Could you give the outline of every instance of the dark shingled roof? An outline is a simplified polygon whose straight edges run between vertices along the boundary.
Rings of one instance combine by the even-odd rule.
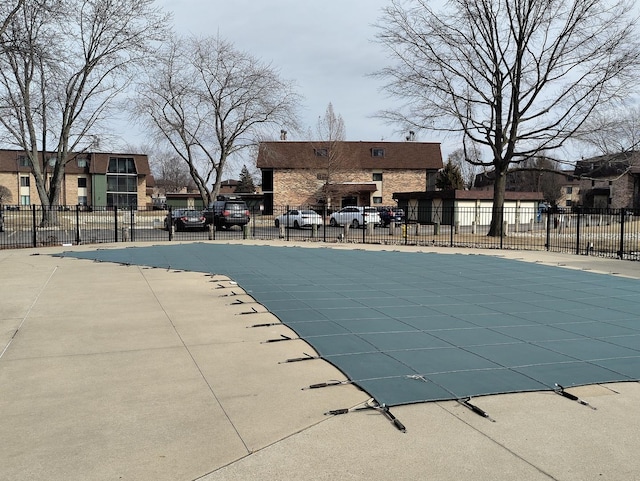
[[[346,141],[339,143],[340,154],[344,160],[344,168],[355,169],[440,170],[443,166],[440,143],[406,142],[362,142]],[[322,168],[321,162],[327,157],[316,156],[315,150],[329,147],[328,143],[320,141],[271,141],[260,143],[257,164],[258,168],[294,169]],[[372,156],[373,149],[383,149],[385,155],[377,157]]]
[[[576,163],[574,174],[577,177],[584,177],[601,178],[616,177],[627,172],[636,173],[640,173],[640,153],[632,151],[615,154],[605,155],[581,160]]]
[[[85,173],[98,174],[106,174],[110,157],[128,157],[133,158],[136,166],[137,174],[147,176],[151,175],[148,159],[147,155],[139,154],[117,153],[87,153],[78,154],[72,153],[68,155],[71,160],[65,167],[65,173],[70,174],[81,174]],[[20,166],[18,160],[20,156],[25,155],[24,151],[16,150],[0,150],[0,172],[22,172],[27,173],[31,172],[30,167]],[[73,160],[76,157],[85,157],[89,162],[88,172],[86,167],[78,167],[78,163]],[[47,157],[55,154],[48,153]]]

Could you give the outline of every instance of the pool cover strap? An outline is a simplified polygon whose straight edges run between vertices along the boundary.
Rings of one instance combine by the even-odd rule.
[[[480,416],[485,418],[491,421],[491,422],[495,422],[495,420],[490,417],[489,414],[477,406],[471,403],[470,400],[472,398],[466,398],[464,399],[458,399],[458,402],[469,409],[473,412]]]
[[[340,415],[352,412],[372,409],[381,413],[401,432],[406,432],[406,428],[401,421],[396,418],[385,404],[380,404],[372,398],[372,399],[366,402],[361,406],[353,408],[346,408],[328,411],[324,415]]]
[[[305,356],[301,357],[287,359],[283,362],[286,363],[300,362],[304,361],[321,359],[320,357],[314,356],[313,356],[307,353],[303,353],[304,355]]]
[[[592,406],[586,401],[566,391],[563,386],[556,383],[554,391],[558,394],[566,398],[579,403],[580,404],[588,407],[594,410],[598,409]]]

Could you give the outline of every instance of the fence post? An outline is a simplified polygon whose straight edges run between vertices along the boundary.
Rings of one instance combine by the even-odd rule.
[[[326,204],[327,203],[323,204],[323,242],[326,242],[326,230],[327,212],[327,208]]]
[[[136,224],[135,218],[136,210],[131,205],[130,232],[130,237],[132,242],[135,241],[135,222]]]
[[[252,223],[252,238],[255,238],[256,234],[256,222],[255,205],[252,205],[251,211]]]
[[[286,205],[286,217],[285,230],[286,240],[287,242],[290,240],[289,233],[289,220],[290,222],[289,214],[290,206],[288,205]]]
[[[36,219],[36,206],[34,203],[32,206],[32,245],[33,247],[37,247],[37,230]]]
[[[79,216],[80,206],[76,204],[76,245],[80,245],[81,241],[80,233],[79,220]]]
[[[404,233],[403,231],[404,239],[404,244],[407,245],[408,245],[408,234],[407,236],[408,231],[408,227],[409,223],[408,214],[405,214],[404,225]]]
[[[580,235],[581,213],[581,209],[582,208],[578,207],[576,213],[577,211],[576,218],[576,255],[580,255]]]
[[[550,249],[551,226],[551,209],[547,207],[546,212],[546,241],[545,246],[547,251],[551,250]]]
[[[450,247],[453,247],[454,243],[454,230],[455,230],[453,218],[453,211],[451,216],[450,235]]]
[[[504,237],[506,233],[505,231],[506,227],[506,223],[504,220],[504,204],[501,208],[501,213],[502,211],[501,218],[502,221],[499,226],[500,232],[500,249],[503,249],[503,243]]]
[[[172,211],[172,207],[170,206],[169,205],[167,219],[167,224],[166,224],[168,232],[169,240],[169,241],[173,241],[174,231],[174,225]],[[215,228],[215,223],[214,225],[214,230]]]
[[[114,227],[115,241],[117,244],[118,240],[118,210],[117,206],[114,206]]]
[[[624,238],[625,220],[626,212],[624,207],[620,211],[620,235],[618,257],[621,259],[625,258],[624,257]]]

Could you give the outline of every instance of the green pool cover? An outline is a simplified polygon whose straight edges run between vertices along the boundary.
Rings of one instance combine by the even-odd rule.
[[[431,253],[381,252],[336,249],[206,244],[184,244],[65,253],[61,256],[227,275],[257,300],[380,404],[389,406],[428,401],[465,398],[480,395],[554,389],[556,384],[566,386],[640,380],[640,281],[637,280],[479,255],[447,255]]]

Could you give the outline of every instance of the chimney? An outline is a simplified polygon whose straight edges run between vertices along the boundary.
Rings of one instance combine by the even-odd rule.
[[[282,129],[280,133],[280,140],[286,140],[287,132],[287,131]]]

